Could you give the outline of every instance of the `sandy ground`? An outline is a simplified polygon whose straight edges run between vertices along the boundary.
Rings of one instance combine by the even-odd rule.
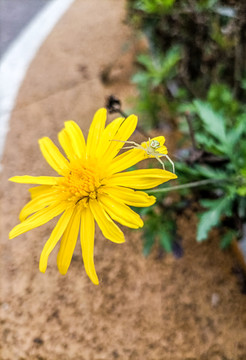
[[[100,233],[96,232],[95,263],[101,284],[97,288],[88,279],[83,268],[79,246],[77,246],[71,266],[66,276],[60,275],[56,267],[56,250],[51,256],[46,274],[41,274],[37,268],[40,252],[52,229],[53,222],[8,242],[8,232],[18,221],[18,214],[21,208],[28,200],[28,186],[8,183],[8,177],[19,174],[46,175],[53,173],[40,154],[37,139],[48,134],[54,141],[65,120],[72,119],[77,120],[86,135],[95,110],[104,105],[106,96],[113,93],[122,98],[124,107],[135,91],[129,82],[135,50],[129,29],[124,23],[124,1],[106,0],[77,0],[55,28],[38,53],[28,72],[19,94],[16,106],[11,119],[11,130],[7,138],[1,178],[1,323],[1,360],[101,360],[105,359],[136,360],[246,360],[246,297],[241,293],[238,279],[232,271],[234,260],[229,252],[220,252],[215,231],[208,242],[199,245],[195,241],[195,214],[189,211],[179,219],[179,228],[182,235],[185,254],[179,261],[170,255],[158,260],[155,250],[147,259],[142,256],[140,232],[126,231],[126,244],[117,245],[105,240]]]

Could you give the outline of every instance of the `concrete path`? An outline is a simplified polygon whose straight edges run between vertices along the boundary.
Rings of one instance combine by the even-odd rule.
[[[55,0],[47,2],[45,6],[36,0],[28,7],[28,1],[19,2],[15,8],[15,1],[6,2],[2,0],[1,7],[1,14],[3,23],[0,23],[3,27],[1,34],[1,43],[3,48],[7,48],[0,60],[0,160],[3,151],[5,140],[9,125],[8,123],[12,110],[14,106],[17,94],[29,66],[37,51],[58,20],[68,8],[72,4],[73,0]],[[35,13],[37,15],[32,17]]]

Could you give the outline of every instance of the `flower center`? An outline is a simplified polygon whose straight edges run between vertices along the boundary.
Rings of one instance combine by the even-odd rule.
[[[70,170],[68,174],[62,179],[60,186],[60,190],[67,194],[67,200],[76,203],[80,201],[84,201],[83,202],[86,207],[89,199],[96,199],[100,188],[101,184],[98,174],[94,169],[82,165],[78,167],[79,166],[74,167],[70,166]]]

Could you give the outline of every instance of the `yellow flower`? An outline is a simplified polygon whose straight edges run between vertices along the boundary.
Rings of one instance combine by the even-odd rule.
[[[154,187],[176,177],[173,173],[159,169],[136,170],[127,172],[121,172],[145,158],[145,151],[137,152],[130,150],[118,156],[116,156],[125,143],[111,140],[126,141],[133,133],[137,124],[137,116],[131,115],[127,119],[117,118],[105,127],[106,117],[106,109],[99,109],[96,113],[90,128],[86,144],[82,131],[74,121],[65,121],[65,127],[58,135],[59,142],[66,154],[67,160],[48,137],[42,138],[39,142],[41,151],[47,162],[61,176],[16,176],[9,179],[18,183],[38,184],[39,186],[30,189],[31,201],[25,205],[19,216],[21,223],[14,227],[8,237],[13,238],[21,234],[46,223],[56,216],[61,215],[57,223],[43,249],[40,257],[39,268],[42,273],[46,271],[49,255],[61,238],[60,247],[57,258],[57,265],[61,274],[66,274],[70,264],[79,233],[80,237],[84,266],[88,276],[95,285],[99,283],[94,264],[94,242],[95,220],[106,238],[116,243],[124,243],[124,234],[114,221],[131,228],[138,228],[143,226],[143,220],[128,206],[145,207],[154,204],[156,198],[141,191],[136,191],[132,189],[145,189]]]

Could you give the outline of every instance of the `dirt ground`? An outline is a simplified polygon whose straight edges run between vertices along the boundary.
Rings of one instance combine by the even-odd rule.
[[[156,250],[147,259],[142,256],[141,233],[126,231],[126,244],[118,245],[104,239],[99,231],[96,231],[95,262],[100,281],[100,286],[93,286],[84,272],[79,246],[77,246],[70,268],[66,276],[60,275],[56,267],[56,250],[52,253],[46,275],[38,271],[39,255],[53,227],[51,223],[9,241],[8,232],[18,221],[18,214],[21,208],[28,200],[28,186],[7,182],[8,177],[15,175],[48,175],[52,172],[40,153],[37,141],[43,136],[50,136],[54,141],[65,120],[72,119],[78,122],[86,135],[94,112],[105,103],[105,97],[112,93],[123,99],[123,106],[127,109],[129,100],[135,91],[129,80],[132,72],[135,51],[130,30],[124,23],[124,1],[106,0],[77,0],[57,25],[38,53],[29,70],[20,91],[12,117],[3,160],[3,171],[1,175],[1,264],[0,323],[1,331],[0,360],[7,360],[173,360],[246,360],[246,296],[242,294],[238,277],[231,271],[236,264],[230,252],[221,252],[218,245],[217,232],[213,232],[208,242],[197,244],[195,240],[195,214],[189,211],[179,219],[179,230],[183,237],[184,255],[179,261],[170,255],[158,260]],[[167,144],[171,144],[172,140],[167,133]]]

